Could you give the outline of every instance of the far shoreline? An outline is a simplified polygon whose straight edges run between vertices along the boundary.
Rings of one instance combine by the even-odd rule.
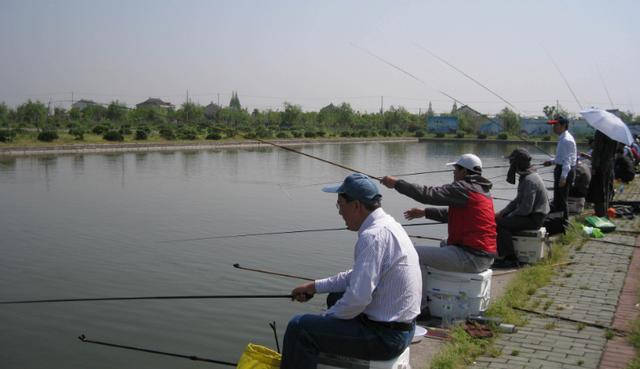
[[[135,152],[180,151],[220,150],[227,149],[266,147],[271,145],[247,139],[240,140],[201,141],[190,141],[147,143],[117,143],[48,145],[38,146],[16,146],[0,147],[0,156],[25,156],[98,153]],[[337,138],[305,139],[269,139],[268,141],[276,144],[290,146],[299,146],[313,144],[330,144],[384,142],[454,142],[477,143],[501,143],[511,144],[515,143],[540,144],[554,144],[556,141],[530,141],[502,139],[450,138],[428,138],[404,137],[348,138],[341,137]]]

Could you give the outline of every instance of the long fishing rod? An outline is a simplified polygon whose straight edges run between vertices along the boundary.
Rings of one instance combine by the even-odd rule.
[[[514,105],[498,94],[477,80],[460,69],[439,56],[430,50],[426,48],[419,44],[415,43],[416,46],[426,52],[463,75],[488,91],[492,94],[500,99],[515,110],[520,110],[514,106]]]
[[[416,46],[423,50],[458,72],[478,85],[488,91],[495,96],[510,106],[517,111],[521,111],[507,100],[483,84],[460,69],[436,54],[420,45],[416,44]],[[545,154],[551,156],[553,156],[545,150],[537,146],[535,142],[529,140],[525,137],[520,134],[521,133],[516,133],[516,136],[526,143],[527,143],[534,147]],[[487,118],[492,122],[497,124],[501,127],[506,131],[505,126],[499,122],[491,118],[486,115],[479,112],[467,105],[467,107],[474,111],[476,113]]]
[[[315,281],[315,279],[311,278],[294,275],[285,273],[276,272],[260,269],[244,267],[239,264],[240,263],[236,263],[232,266],[237,269],[251,271],[260,273],[280,276],[290,278],[303,280],[310,281]]]
[[[0,305],[17,304],[53,303],[76,302],[105,301],[115,301],[138,300],[176,300],[199,299],[253,299],[290,298],[294,297],[290,294],[277,294],[275,295],[198,295],[176,296],[145,296],[141,297],[137,296],[133,297],[113,297],[91,298],[52,299],[32,300],[0,301]]]
[[[311,229],[300,230],[284,231],[280,231],[257,233],[249,233],[229,235],[213,236],[201,237],[197,238],[179,239],[164,241],[157,241],[161,243],[173,242],[177,242],[198,241],[203,240],[218,239],[237,238],[241,237],[264,236],[276,235],[289,234],[304,233],[313,232],[318,232],[339,231],[346,230],[349,228],[343,227],[338,228],[333,228]],[[423,223],[417,223],[401,224],[402,226],[407,227],[416,226],[433,225],[444,224],[440,222],[425,222]]]
[[[567,88],[568,88],[581,110],[583,110],[583,106],[582,105],[579,101],[575,93],[571,87],[567,79],[560,69],[558,65],[550,54],[542,44],[541,46],[562,78]]]
[[[366,175],[371,178],[378,180],[381,180],[381,177],[374,176],[361,171],[325,159],[296,150],[289,147],[284,146],[257,138],[251,138],[254,140],[259,142],[277,147],[281,149],[302,155],[332,165],[336,166],[349,171],[354,172],[360,173]]]
[[[138,351],[174,357],[188,359],[194,361],[200,361],[236,367],[237,363],[230,362],[200,357],[193,355],[189,355],[179,354],[162,351],[157,350],[125,345],[112,343],[103,341],[92,340],[87,338],[83,333],[77,338],[81,341],[85,343],[89,343],[130,350]]]

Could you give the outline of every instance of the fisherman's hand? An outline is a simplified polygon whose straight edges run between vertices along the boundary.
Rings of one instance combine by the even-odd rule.
[[[394,188],[397,181],[397,180],[395,177],[391,176],[386,176],[381,179],[381,183],[387,187],[392,189]]]
[[[404,212],[404,215],[405,219],[410,220],[418,218],[424,218],[426,214],[425,209],[417,208],[413,208]]]
[[[559,188],[564,188],[566,184],[566,179],[560,179],[558,185]]]
[[[550,166],[554,163],[553,162],[552,160],[548,160],[546,161],[542,164],[546,167]]]
[[[313,297],[316,292],[315,287],[315,282],[308,282],[297,287],[293,289],[291,293],[292,299],[301,302],[305,302],[309,300]]]

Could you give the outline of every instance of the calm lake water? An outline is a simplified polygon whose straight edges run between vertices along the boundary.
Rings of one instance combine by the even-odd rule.
[[[319,191],[327,183],[341,181],[349,172],[278,148],[227,149],[223,150],[0,158],[0,300],[130,296],[231,294],[286,294],[301,281],[234,269],[233,264],[319,278],[350,268],[355,233],[344,231],[189,241],[174,240],[247,233],[341,227],[345,226],[335,207],[336,196]],[[0,305],[0,367],[5,369],[46,368],[220,368],[224,366],[111,348],[80,342],[77,338],[81,333],[91,339],[236,362],[249,341],[275,347],[274,337],[268,323],[276,320],[280,342],[290,316],[297,313],[322,311],[323,297],[317,298],[306,304],[294,303],[285,299],[120,301],[16,305]],[[454,161],[461,153],[474,152],[482,158],[485,166],[507,164],[503,158],[516,146],[497,143],[371,143],[363,144],[323,144],[296,147],[300,150],[377,176],[445,169],[444,163]],[[392,190],[383,189],[383,208],[403,224],[402,211],[417,204]],[[505,169],[488,169],[484,176],[496,177],[494,196],[513,198],[515,191],[504,180]],[[452,181],[452,173],[405,177],[412,182],[434,185]],[[446,236],[444,225],[406,228],[411,235]],[[537,160],[545,156],[531,148]],[[507,203],[496,201],[497,210]]]

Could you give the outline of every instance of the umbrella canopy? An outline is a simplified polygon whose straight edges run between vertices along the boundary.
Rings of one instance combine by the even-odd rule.
[[[589,124],[595,129],[600,131],[613,140],[624,143],[626,145],[631,145],[633,142],[633,137],[627,125],[617,116],[605,110],[599,109],[589,109],[581,111],[580,113],[587,122]]]

